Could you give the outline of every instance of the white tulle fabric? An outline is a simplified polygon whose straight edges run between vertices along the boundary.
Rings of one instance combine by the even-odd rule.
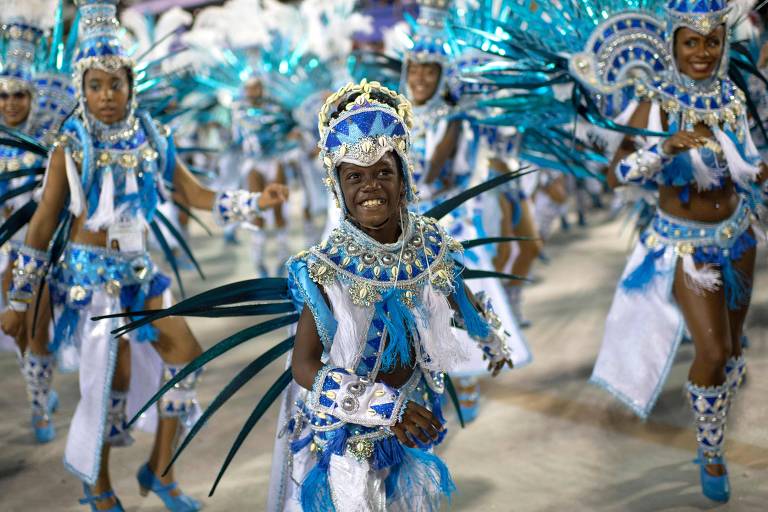
[[[337,328],[330,351],[330,364],[344,368],[352,368],[365,346],[369,326],[373,316],[373,307],[364,308],[356,305],[352,302],[346,287],[336,280],[332,285],[323,287],[327,294],[337,322]]]
[[[724,153],[732,179],[741,186],[746,187],[756,179],[760,172],[760,168],[744,160],[732,139],[725,134],[722,130],[715,128],[713,132],[721,147]],[[749,128],[744,119],[745,129],[745,150],[748,155],[757,157],[758,153],[749,134]]]
[[[371,469],[367,461],[360,461],[351,456],[344,456],[332,455],[329,464],[328,481],[332,499],[336,512],[386,512],[387,508],[385,489],[385,483],[386,471],[375,471]],[[362,488],[365,492],[360,492]]]
[[[453,312],[446,297],[430,286],[425,286],[422,291],[422,307],[413,309],[419,340],[419,352],[424,355],[422,364],[425,369],[438,371],[452,371],[470,359],[470,351],[466,345],[457,341],[451,328]],[[337,322],[337,328],[330,351],[329,364],[351,369],[356,365],[365,347],[369,327],[374,315],[374,307],[362,307],[354,304],[350,298],[348,287],[336,281],[331,285],[324,288],[327,294]]]
[[[425,286],[422,292],[422,309],[417,310],[417,326],[421,347],[428,357],[423,366],[429,370],[438,371],[453,371],[469,360],[471,352],[467,345],[458,341],[454,335],[451,323],[453,316],[453,311],[446,297],[429,286]],[[474,352],[480,352],[476,348]]]
[[[81,184],[80,177],[77,166],[71,154],[71,151],[68,147],[65,151],[65,167],[68,184],[70,192],[70,199],[69,210],[75,217],[79,217],[85,207],[86,201],[84,192]],[[48,160],[50,164],[51,159]],[[43,189],[46,188],[44,184]]]

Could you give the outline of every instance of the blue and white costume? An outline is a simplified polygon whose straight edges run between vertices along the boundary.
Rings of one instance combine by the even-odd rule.
[[[319,113],[320,150],[327,186],[331,189],[345,218],[326,240],[288,260],[288,278],[250,279],[210,290],[126,326],[127,331],[171,315],[195,314],[202,310],[214,316],[279,314],[220,341],[163,385],[157,396],[173,390],[175,385],[227,351],[251,339],[295,324],[304,308],[312,315],[322,348],[322,364],[310,391],[293,381],[289,366],[263,395],[249,417],[230,455],[234,454],[260,417],[276,399],[282,397],[274,450],[268,511],[435,510],[454,487],[444,463],[432,453],[432,445],[409,448],[400,444],[390,427],[398,423],[410,400],[429,408],[442,423],[440,394],[449,381],[445,375],[465,360],[468,347],[455,338],[453,326],[465,329],[494,368],[510,361],[509,337],[488,299],[478,297],[475,305],[463,282],[478,275],[463,266],[462,246],[449,236],[436,219],[411,212],[416,196],[410,159],[411,107],[406,98],[378,83],[363,81],[349,84],[328,98]],[[399,160],[404,186],[401,208],[401,234],[395,243],[380,244],[358,229],[348,217],[337,171],[341,162],[369,167],[390,152]],[[291,350],[296,335],[290,335],[242,369],[191,430],[184,447],[218,408],[261,370]],[[413,369],[408,381],[398,389],[375,381],[377,376],[399,367]],[[442,208],[430,214],[443,217]]]
[[[729,309],[738,309],[748,297],[749,291],[733,263],[757,243],[750,227],[754,218],[752,213],[757,206],[754,180],[759,172],[759,155],[751,139],[746,117],[744,94],[728,80],[718,80],[712,88],[724,92],[717,109],[693,111],[683,108],[683,116],[716,115],[715,124],[710,125],[717,141],[710,141],[706,147],[671,157],[660,154],[661,141],[648,139],[646,146],[619,164],[615,172],[621,182],[645,187],[662,185],[679,187],[682,201],[690,192],[690,187],[709,190],[723,187],[726,179],[732,180],[743,199],[730,219],[713,224],[677,218],[658,210],[641,236],[625,271],[607,322],[604,342],[592,380],[606,387],[642,417],[647,417],[660,393],[680,341],[685,333],[684,321],[672,297],[672,286],[676,265],[681,264],[689,287],[709,291],[724,287]],[[649,130],[660,131],[662,105],[668,104],[670,82],[658,80],[647,85],[655,93],[650,115]],[[699,121],[681,122],[674,112],[667,111],[672,132]],[[642,320],[651,314],[655,319],[651,324]],[[627,329],[629,324],[635,325],[637,329]]]
[[[547,75],[550,83],[570,85],[572,103],[589,122],[602,129],[617,130],[636,139],[637,150],[622,161],[616,170],[619,181],[678,193],[681,204],[689,203],[693,187],[703,191],[733,187],[736,193],[726,199],[742,201],[730,217],[715,223],[694,222],[657,211],[633,252],[610,311],[603,342],[591,380],[609,390],[643,419],[649,415],[667,376],[686,325],[671,292],[678,265],[690,290],[699,291],[723,290],[729,309],[735,309],[749,301],[749,286],[733,264],[755,245],[752,223],[762,196],[758,186],[760,157],[750,135],[744,93],[732,82],[747,84],[743,71],[755,69],[754,63],[741,61],[730,66],[728,41],[733,23],[740,19],[739,4],[728,5],[725,0],[663,0],[643,2],[640,10],[636,2],[607,2],[596,10],[586,9],[579,1],[537,2],[535,13],[527,2],[501,0],[495,7],[480,7],[477,11],[488,11],[476,25],[481,34],[474,45],[502,59],[525,58],[527,66],[552,70]],[[689,381],[686,386],[695,422],[703,493],[715,501],[727,501],[730,494],[727,474],[716,476],[707,470],[706,465],[725,465],[722,452],[728,404],[744,374],[744,358],[731,358],[726,365],[727,383],[706,388]],[[681,73],[675,57],[675,38],[682,27],[707,37],[722,26],[725,32],[719,60],[711,78],[695,81]],[[678,131],[692,131],[703,124],[711,133],[703,147],[685,151],[673,157],[662,152],[663,140]],[[647,126],[640,130],[626,125],[642,100],[650,106]],[[502,84],[513,83],[514,66],[505,61],[492,66]],[[668,124],[662,122],[662,109]]]
[[[50,275],[49,282],[56,313],[53,345],[75,346],[80,356],[80,378],[81,398],[72,421],[64,459],[67,467],[87,483],[94,483],[98,473],[99,454],[104,441],[114,445],[126,445],[130,438],[122,419],[108,424],[115,415],[108,413],[110,390],[119,341],[110,334],[117,321],[92,322],[91,318],[102,315],[143,309],[148,299],[163,295],[166,305],[170,305],[170,279],[157,269],[144,245],[148,222],[154,221],[157,207],[165,198],[162,193],[172,181],[175,159],[170,131],[152,121],[148,115],[140,112],[117,125],[104,126],[87,112],[81,110],[80,116],[67,121],[56,144],[65,150],[70,191],[70,212],[76,217],[86,214],[85,228],[93,231],[108,230],[109,248],[69,243]],[[133,413],[150,398],[162,380],[163,363],[151,343],[158,338],[155,329],[148,326],[133,336],[130,390],[125,398],[128,414]],[[148,413],[144,427],[152,432],[155,427],[154,410]],[[192,400],[181,407],[195,407]]]
[[[53,25],[57,34],[63,23],[62,19],[55,25],[53,13],[57,11],[53,1],[46,0],[31,2],[2,2],[4,49],[3,67],[0,73],[0,91],[9,96],[24,92],[30,96],[30,109],[25,121],[14,129],[31,138],[41,147],[48,144],[64,118],[73,110],[75,105],[74,90],[70,84],[67,65],[60,59],[59,40],[55,37],[50,49],[46,53],[39,48],[42,37]],[[22,214],[35,208],[28,205],[45,169],[45,158],[41,153],[17,147],[1,146],[0,151],[0,173],[4,174],[0,183],[0,196],[4,197],[2,217],[6,219],[15,212]],[[54,438],[55,431],[48,414],[57,407],[58,397],[51,387],[56,354],[35,352],[28,348],[23,355],[19,354],[20,365],[32,411],[32,425],[38,442],[48,442]],[[4,246],[0,255],[0,272],[5,273],[10,262],[14,261],[17,255],[16,250],[22,242],[25,230],[21,228]],[[0,350],[19,352],[16,340],[0,331]],[[0,307],[5,308],[5,298],[1,297]],[[48,329],[49,325],[40,325],[38,329]]]
[[[727,76],[729,62],[727,46],[714,76],[697,82],[680,73],[674,59],[674,35],[684,27],[704,35],[723,25],[728,33],[730,20],[737,15],[721,0],[705,0],[691,4],[685,1],[671,0],[665,6],[665,20],[649,14],[629,12],[610,18],[593,33],[586,51],[576,55],[571,64],[584,79],[601,77],[593,83],[611,83],[624,65],[654,71],[632,83],[635,96],[624,112],[632,112],[641,100],[650,104],[647,128],[651,133],[663,133],[662,110],[666,116],[668,132],[693,131],[697,125],[706,125],[712,134],[704,146],[672,156],[663,153],[663,137],[649,136],[639,143],[640,148],[619,163],[615,171],[619,182],[647,187],[675,187],[681,204],[689,203],[692,186],[703,192],[732,186],[740,202],[730,217],[712,224],[676,217],[659,208],[638,241],[617,290],[606,324],[606,329],[591,381],[607,389],[643,419],[649,415],[659,396],[687,326],[672,294],[677,267],[682,269],[685,286],[697,293],[723,290],[728,310],[738,310],[750,301],[750,285],[735,265],[757,243],[751,226],[756,219],[753,213],[763,200],[758,181],[761,159],[749,132],[745,95]],[[720,385],[704,387],[689,379],[686,388],[694,416],[703,494],[716,501],[727,502],[730,495],[727,471],[719,477],[706,472],[706,464],[725,465],[723,449],[728,409],[746,370],[742,356],[729,358],[725,366],[726,381]],[[646,39],[630,61],[606,58],[599,49],[615,47],[610,29],[621,24],[623,38]],[[596,73],[593,64],[598,57],[609,64]],[[612,51],[614,57],[627,50]]]
[[[158,270],[146,248],[147,231],[152,231],[168,255],[171,251],[160,230],[160,223],[170,230],[170,222],[159,209],[161,203],[169,200],[177,162],[171,131],[138,108],[133,60],[125,54],[117,35],[116,0],[79,0],[80,44],[74,58],[74,83],[78,105],[76,113],[64,123],[52,147],[63,154],[69,195],[60,223],[46,252],[24,245],[19,248],[9,297],[12,306],[21,312],[33,304],[41,279],[47,279],[55,312],[55,327],[51,348],[73,349],[79,357],[80,399],[70,426],[64,458],[65,466],[85,483],[85,505],[106,498],[90,496],[89,487],[98,480],[102,445],[125,446],[132,442],[127,426],[127,413],[133,415],[153,394],[164,381],[173,378],[182,366],[163,363],[153,344],[158,338],[158,331],[149,324],[131,334],[131,378],[128,392],[112,390],[119,341],[111,332],[122,323],[113,317],[98,323],[91,318],[146,309],[146,301],[161,296],[164,306],[171,306],[170,279]],[[126,69],[132,81],[125,119],[112,124],[103,124],[90,113],[85,101],[84,76],[91,68],[113,73]],[[138,422],[139,426],[153,432],[159,417],[179,418],[183,424],[196,418],[196,374],[189,376]],[[213,213],[221,223],[250,220],[257,212],[258,196],[244,191],[220,192]],[[72,224],[82,220],[82,230],[106,234],[106,248],[70,242]],[[184,502],[185,510],[197,510],[200,506],[185,495],[170,498],[177,504]],[[144,486],[157,492],[152,482]]]
[[[684,4],[668,3],[666,22],[650,14],[622,13],[605,22],[605,29],[593,32],[590,48],[608,45],[613,36],[604,32],[612,24],[641,20],[647,28],[634,30],[638,34],[655,34],[647,44],[665,50],[660,56],[641,51],[639,58],[626,64],[655,69],[657,74],[635,81],[635,98],[629,102],[621,118],[628,119],[640,100],[651,104],[647,129],[654,133],[663,132],[662,111],[666,114],[670,132],[693,129],[697,123],[705,123],[715,136],[703,147],[672,157],[663,154],[661,137],[646,137],[640,149],[619,164],[616,171],[619,182],[651,189],[660,185],[679,187],[679,200],[687,202],[692,186],[702,190],[717,189],[732,181],[742,200],[732,217],[719,223],[710,224],[680,219],[658,211],[641,237],[629,261],[607,320],[605,336],[592,379],[612,392],[642,417],[648,416],[660,392],[685,329],[684,322],[672,296],[672,284],[676,265],[682,265],[687,285],[695,290],[714,290],[724,286],[729,308],[737,309],[749,295],[742,278],[732,264],[757,243],[750,227],[755,209],[761,200],[759,188],[755,183],[759,170],[760,157],[750,135],[744,94],[724,75],[729,66],[727,56],[723,58],[717,75],[707,82],[694,82],[679,73],[674,66],[666,68],[664,55],[671,55],[671,38],[661,36],[684,26],[699,31],[709,30],[724,22],[728,10],[723,3],[711,1],[706,9],[690,14]],[[594,72],[590,59],[596,58],[589,50],[572,58],[572,65],[587,83]],[[601,79],[607,82],[609,74],[618,72],[608,65]]]
[[[306,306],[312,312],[323,346],[323,366],[310,393],[292,383],[282,404],[281,427],[276,443],[268,510],[342,511],[435,510],[443,495],[449,495],[454,487],[444,463],[432,453],[432,445],[413,448],[403,447],[388,427],[398,422],[410,400],[417,402],[442,419],[440,396],[444,389],[443,372],[456,368],[468,356],[467,347],[453,336],[450,297],[461,311],[456,321],[462,325],[491,362],[509,356],[506,332],[488,304],[478,314],[464,290],[461,245],[454,241],[435,220],[404,211],[402,237],[394,244],[379,244],[345,218],[327,240],[292,259],[288,264],[290,293],[299,310]],[[321,153],[331,188],[343,204],[336,168],[341,161],[371,166],[385,153],[392,150],[403,163],[408,203],[415,198],[409,159],[410,106],[405,98],[380,86],[363,82],[359,85],[350,84],[331,97],[321,111]],[[375,381],[379,372],[394,368],[396,362],[415,368],[407,383],[396,389]],[[331,120],[330,109],[347,96],[362,94],[352,107]],[[390,96],[400,105],[396,109],[369,97],[371,91]]]

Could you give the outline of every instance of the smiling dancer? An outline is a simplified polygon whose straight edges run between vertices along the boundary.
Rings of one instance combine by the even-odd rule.
[[[659,395],[685,330],[690,331],[696,351],[686,387],[694,418],[702,492],[713,501],[726,502],[731,495],[723,450],[727,413],[745,372],[740,340],[750,300],[755,260],[754,218],[763,199],[760,190],[764,168],[750,134],[744,94],[728,76],[729,71],[743,84],[741,61],[729,66],[728,46],[731,29],[741,14],[721,0],[671,0],[642,2],[645,10],[636,10],[636,3],[616,4],[586,16],[581,2],[521,4],[502,0],[500,15],[482,28],[504,43],[489,51],[498,55],[521,53],[540,56],[558,55],[558,60],[549,62],[554,73],[568,72],[575,80],[574,99],[591,121],[604,128],[619,129],[627,133],[617,151],[609,175],[613,184],[639,185],[659,190],[659,207],[630,258],[607,320],[605,335],[592,378],[644,418],[649,415]]]
[[[629,121],[630,126],[672,133],[667,137],[653,138],[638,147],[626,137],[614,159],[611,183],[658,185],[659,195],[658,210],[630,259],[608,319],[604,341],[592,378],[628,403],[639,414],[646,416],[653,406],[686,327],[693,340],[696,353],[686,385],[696,423],[702,492],[712,500],[726,502],[730,495],[727,468],[723,453],[727,413],[746,369],[741,344],[744,322],[749,306],[755,262],[755,239],[752,227],[753,185],[764,179],[762,162],[750,136],[746,115],[744,94],[727,77],[728,8],[722,0],[712,0],[705,11],[690,12],[685,4],[672,2],[668,6],[668,45],[675,64],[662,78],[643,85],[646,91]],[[636,323],[648,315],[655,319],[650,330]]]

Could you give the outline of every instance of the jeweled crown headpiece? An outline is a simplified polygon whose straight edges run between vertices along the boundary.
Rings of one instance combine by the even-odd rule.
[[[416,29],[412,37],[413,46],[408,49],[406,57],[409,62],[438,63],[444,63],[449,59],[451,53],[445,28],[445,23],[450,5],[450,0],[418,0],[419,10]]]
[[[729,39],[729,16],[731,12],[731,7],[726,0],[668,0],[665,7],[665,11],[667,15],[667,36],[670,55],[674,56],[674,44],[676,32],[682,28],[688,28],[702,35],[706,35],[722,25],[726,28],[725,41]],[[728,61],[728,52],[724,50],[718,70],[717,76],[722,78],[727,75]]]
[[[668,18],[668,35],[673,36],[676,30],[685,27],[706,35],[719,26],[727,23],[730,10],[726,0],[669,0],[665,8]]]
[[[336,196],[340,207],[346,214],[338,173],[338,165],[345,162],[367,167],[377,162],[388,152],[393,151],[400,160],[406,194],[406,201],[410,203],[416,199],[412,168],[408,155],[410,148],[410,130],[413,120],[411,104],[404,96],[379,84],[363,79],[359,84],[349,83],[330,96],[321,108],[318,121],[320,157],[326,171],[325,183]],[[376,97],[391,97],[393,106]],[[342,112],[335,116],[338,107],[347,102]]]
[[[86,69],[95,67],[113,71],[124,66],[132,67],[133,63],[122,47],[118,36],[119,24],[116,14],[118,0],[76,0],[80,18],[80,34],[79,47],[75,57],[75,70],[81,74]]]
[[[45,9],[51,7],[49,1],[27,1],[12,0],[0,2],[0,13],[4,18],[2,26],[2,36],[5,41],[5,57],[0,75],[0,91],[11,93],[22,91],[33,92],[33,72],[35,61],[35,51],[44,33],[41,16],[45,15]]]
[[[80,15],[79,30],[79,46],[74,59],[74,82],[79,94],[82,95],[82,81],[85,71],[89,69],[97,69],[112,73],[122,68],[127,68],[131,74],[135,63],[132,58],[128,56],[121,44],[118,33],[120,26],[116,13],[119,0],[75,0]]]

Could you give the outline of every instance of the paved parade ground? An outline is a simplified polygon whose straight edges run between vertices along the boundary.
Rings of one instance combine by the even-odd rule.
[[[451,417],[452,432],[440,451],[451,469],[459,491],[453,501],[452,511],[580,512],[599,511],[768,511],[768,273],[763,250],[748,327],[752,347],[747,351],[749,379],[732,410],[726,444],[733,491],[732,503],[717,508],[699,493],[698,467],[691,463],[696,446],[682,389],[693,348],[684,345],[654,414],[644,424],[620,407],[608,394],[586,383],[600,343],[604,319],[630,243],[620,221],[601,222],[602,214],[593,215],[589,229],[572,228],[570,233],[557,233],[548,251],[552,264],[535,268],[540,279],[527,290],[525,309],[534,325],[526,331],[535,359],[531,366],[483,382],[483,401],[479,420],[460,431]],[[76,503],[81,496],[80,483],[62,467],[62,459],[68,423],[77,401],[77,375],[56,375],[53,382],[61,397],[61,411],[54,416],[59,435],[53,443],[41,446],[33,444],[23,384],[12,354],[0,355],[0,512],[87,510]],[[283,368],[279,362],[234,397],[201,432],[177,465],[177,475],[184,491],[200,499],[206,496],[230,445],[260,395]],[[265,506],[277,410],[273,408],[251,434],[228,470],[214,497],[203,500],[208,511],[261,511]],[[193,242],[208,278],[205,282],[186,271],[188,289],[192,293],[250,275],[247,233],[239,233],[243,243],[234,250],[219,237],[209,238],[193,229]],[[162,511],[161,502],[155,497],[140,498],[134,474],[148,455],[152,437],[138,432],[133,448],[113,450],[112,482],[127,511]],[[247,344],[206,370],[198,387],[200,401],[205,406],[242,366],[285,335],[281,332],[268,340]],[[250,323],[243,319],[192,319],[192,328],[204,347]],[[301,237],[297,231],[293,249],[301,250]]]

